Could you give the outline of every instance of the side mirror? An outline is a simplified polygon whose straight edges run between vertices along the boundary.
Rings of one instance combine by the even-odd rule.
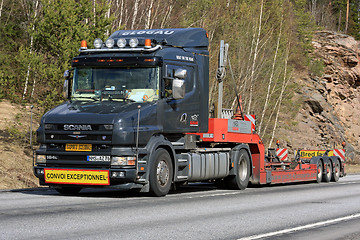
[[[70,76],[70,71],[68,70],[67,69],[64,73],[63,77],[66,79],[68,79]]]
[[[185,95],[185,80],[181,79],[173,79],[172,84],[172,95],[173,99],[183,99]]]
[[[187,70],[183,69],[176,69],[174,75],[175,78],[184,79],[187,77]]]
[[[65,99],[69,99],[69,80],[67,79],[65,79],[63,87],[63,96]]]

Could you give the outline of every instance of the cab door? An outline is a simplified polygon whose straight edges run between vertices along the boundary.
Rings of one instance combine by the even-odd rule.
[[[159,117],[163,119],[163,127],[165,132],[174,133],[198,132],[200,124],[199,120],[200,106],[200,93],[197,87],[196,70],[196,66],[184,65],[167,64],[164,66],[163,83],[162,91],[163,93],[163,116]],[[177,70],[186,70],[186,75],[183,79],[185,82],[185,94],[183,99],[174,99],[173,84],[174,79],[179,79],[176,75]]]

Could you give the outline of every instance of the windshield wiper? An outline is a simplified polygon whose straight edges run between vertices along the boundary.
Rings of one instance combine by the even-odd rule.
[[[100,99],[99,97],[87,96],[76,96],[78,97],[74,97],[70,100],[75,101],[81,99],[89,99],[95,101],[99,101]]]
[[[105,100],[112,101],[116,99],[119,99],[125,101],[136,102],[135,100],[122,96],[113,96],[109,95],[111,96],[102,97],[102,100],[101,101]]]

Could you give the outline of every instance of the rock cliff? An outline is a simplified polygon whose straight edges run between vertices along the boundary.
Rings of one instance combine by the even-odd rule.
[[[313,41],[313,62],[310,64],[317,64],[320,69],[318,74],[311,73],[307,74],[295,74],[295,81],[300,87],[300,92],[295,97],[299,98],[302,103],[300,110],[294,119],[292,125],[288,123],[281,125],[286,127],[279,128],[279,133],[280,139],[283,139],[284,146],[293,149],[303,148],[306,149],[312,149],[317,148],[322,149],[341,148],[342,141],[346,142],[346,152],[347,160],[360,163],[360,145],[359,141],[360,135],[360,85],[359,42],[350,36],[334,32],[326,31],[320,31],[315,34]]]

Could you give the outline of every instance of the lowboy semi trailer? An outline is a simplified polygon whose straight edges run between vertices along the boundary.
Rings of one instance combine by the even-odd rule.
[[[69,100],[46,113],[42,118],[37,133],[37,141],[41,144],[34,157],[34,173],[39,179],[41,185],[47,185],[64,194],[75,194],[85,187],[106,187],[136,189],[157,196],[165,196],[173,184],[190,182],[213,181],[222,182],[224,186],[235,189],[244,189],[250,184],[269,184],[304,181],[336,181],[345,174],[345,159],[334,154],[337,150],[323,152],[320,156],[302,159],[299,150],[296,158],[291,161],[280,159],[275,149],[269,149],[267,153],[259,136],[255,133],[253,122],[248,118],[233,119],[209,118],[209,64],[208,37],[205,29],[195,28],[181,29],[131,30],[116,31],[104,42],[98,38],[94,42],[94,48],[88,48],[86,40],[81,42],[80,54],[72,60],[72,70],[65,72],[64,96]]]

